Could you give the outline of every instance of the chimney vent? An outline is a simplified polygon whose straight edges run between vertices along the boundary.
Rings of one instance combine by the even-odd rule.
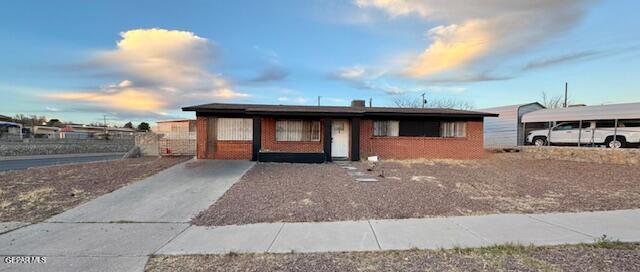
[[[365,100],[352,100],[351,105],[351,107],[356,108],[364,108],[365,106]]]

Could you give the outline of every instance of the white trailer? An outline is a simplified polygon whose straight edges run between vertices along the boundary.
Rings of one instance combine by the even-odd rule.
[[[524,143],[524,139],[525,133],[522,126],[521,119],[524,114],[546,108],[535,101],[534,103],[523,104],[504,106],[492,108],[479,109],[479,111],[499,114],[499,117],[484,117],[484,148],[511,148],[525,144]]]

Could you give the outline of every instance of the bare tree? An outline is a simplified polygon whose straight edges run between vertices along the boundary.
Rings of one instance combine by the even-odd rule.
[[[40,116],[32,115],[28,116],[23,114],[18,114],[13,118],[12,118],[14,122],[19,123],[20,123],[26,126],[41,125],[47,122],[47,118],[44,116]]]
[[[434,108],[450,108],[455,109],[468,110],[473,108],[473,105],[469,102],[465,100],[461,100],[456,98],[448,98],[444,99],[432,99],[427,101],[427,107]]]
[[[415,97],[403,95],[395,95],[391,98],[396,107],[405,108],[417,108],[421,107],[421,99]]]
[[[542,92],[541,95],[541,104],[547,108],[551,109],[555,108],[559,108],[563,107],[563,104],[564,98],[562,95],[552,96],[548,96],[546,92]],[[573,103],[570,98],[567,101],[567,105],[571,105]]]
[[[455,98],[430,98],[432,99],[427,99],[427,103],[425,105],[426,108],[448,108],[468,110],[473,108],[473,106],[470,102],[463,100]],[[398,107],[403,108],[418,108],[422,107],[422,103],[421,98],[417,97],[410,96],[404,95],[397,95],[392,98],[393,103]]]

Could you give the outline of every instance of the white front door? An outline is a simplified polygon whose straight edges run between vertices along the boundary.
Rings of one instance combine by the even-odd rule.
[[[332,139],[331,148],[331,157],[340,157],[344,158],[348,157],[349,147],[349,124],[347,120],[332,120],[332,131],[331,135]]]

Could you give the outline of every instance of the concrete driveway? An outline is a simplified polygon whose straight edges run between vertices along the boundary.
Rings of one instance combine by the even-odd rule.
[[[120,221],[133,222],[189,222],[192,217],[212,204],[238,180],[254,163],[247,161],[201,161],[189,161],[175,166],[159,173],[147,179],[98,198],[85,204],[51,218],[46,222],[116,222]]]
[[[170,168],[144,180],[120,189],[58,215],[43,223],[28,226],[0,235],[0,256],[47,256],[47,263],[23,264],[7,264],[0,260],[0,271],[142,271],[149,256],[171,241],[190,226],[189,221],[192,216],[211,205],[249,169],[254,165],[250,161],[196,161],[192,160]]]

